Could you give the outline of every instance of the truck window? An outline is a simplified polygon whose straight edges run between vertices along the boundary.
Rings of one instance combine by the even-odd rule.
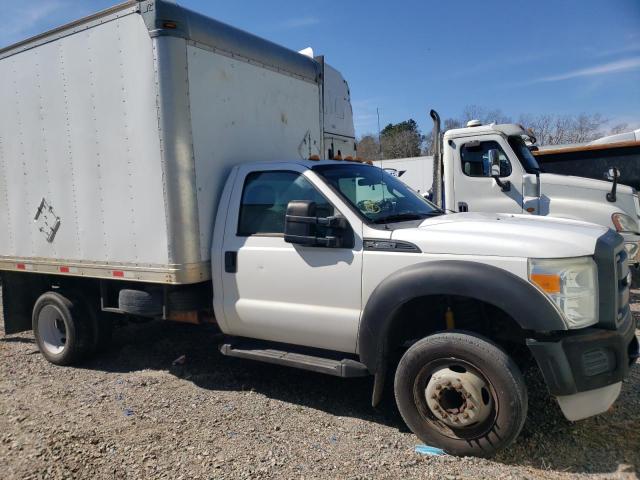
[[[316,202],[318,217],[326,217],[334,215],[334,208],[313,186],[307,179],[297,172],[283,171],[266,171],[264,172],[253,172],[246,177],[243,192],[239,218],[238,231],[238,236],[247,236],[259,234],[283,234],[286,210],[289,202],[293,200],[308,200]]]
[[[501,177],[508,177],[512,171],[511,164],[503,150],[497,141],[485,141],[485,142],[464,144],[461,149],[461,154],[462,170],[465,175],[472,177],[491,177],[489,156],[488,152],[492,149],[497,149],[499,153]]]
[[[539,173],[542,171],[537,161],[522,138],[519,136],[510,136],[508,139],[509,144],[514,151],[524,168],[526,172],[532,174]]]
[[[359,164],[334,162],[335,165],[321,165],[314,167],[314,171],[321,175],[334,190],[353,207],[368,223],[385,223],[418,220],[443,213],[440,209],[423,198],[400,180],[380,168],[372,166]]]

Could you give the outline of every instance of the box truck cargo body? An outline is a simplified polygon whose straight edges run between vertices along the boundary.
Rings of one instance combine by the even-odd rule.
[[[324,155],[324,101],[334,105],[327,113],[328,123],[339,109],[340,133],[352,135],[351,107],[344,91],[346,83],[334,68],[330,75],[336,86],[327,88],[341,98],[324,98],[324,58],[313,59],[170,3],[130,2],[0,51],[0,212],[0,269],[23,269],[58,274],[60,268],[72,268],[82,275],[168,283],[193,283],[210,278],[210,246],[217,198],[231,166],[244,162]]]

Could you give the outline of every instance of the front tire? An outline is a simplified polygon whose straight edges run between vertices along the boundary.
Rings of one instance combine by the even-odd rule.
[[[515,440],[523,427],[527,411],[527,392],[523,377],[514,361],[501,349],[489,340],[469,332],[449,331],[428,336],[412,345],[403,356],[396,371],[394,386],[397,406],[406,424],[421,440],[429,445],[438,447],[453,455],[489,457]]]

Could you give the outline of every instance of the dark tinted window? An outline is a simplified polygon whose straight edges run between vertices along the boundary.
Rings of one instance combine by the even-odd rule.
[[[539,164],[521,137],[517,136],[511,136],[508,140],[511,147],[518,157],[526,172],[534,174],[541,171]]]
[[[488,141],[484,142],[473,142],[462,145],[461,154],[462,170],[465,175],[472,177],[491,177],[489,154],[489,150],[494,149],[498,150],[499,154],[501,177],[508,177],[511,173],[511,165],[506,154],[496,141]]]
[[[285,216],[288,203],[293,200],[309,200],[317,203],[317,214],[320,218],[334,215],[334,208],[327,201],[311,184],[308,180],[298,173],[285,171],[269,171],[267,172],[253,172],[247,176],[244,186],[239,219],[238,235],[246,236],[256,234],[283,234]]]

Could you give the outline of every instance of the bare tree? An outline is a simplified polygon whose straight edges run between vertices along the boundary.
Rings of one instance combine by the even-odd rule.
[[[609,134],[613,135],[626,132],[630,130],[629,127],[628,123],[623,122],[615,125],[610,129]]]
[[[600,114],[583,114],[577,116],[544,114],[538,115],[525,114],[520,116],[519,121],[522,125],[531,130],[540,145],[553,145],[577,143],[582,143],[594,140],[603,136],[603,127],[608,121]]]
[[[358,156],[365,159],[370,160],[375,160],[380,158],[380,146],[378,142],[377,135],[371,134],[365,134],[359,139],[357,149]]]
[[[507,123],[511,123],[511,118],[503,113],[500,109],[495,109],[491,110],[481,106],[472,104],[473,105],[467,105],[464,109],[460,120],[462,124],[466,125],[467,122],[471,120],[480,120],[483,124],[498,123],[496,124]]]
[[[551,144],[554,133],[554,118],[552,115],[544,114],[540,115],[522,114],[519,118],[518,122],[532,131],[538,142],[540,144],[544,145]]]

